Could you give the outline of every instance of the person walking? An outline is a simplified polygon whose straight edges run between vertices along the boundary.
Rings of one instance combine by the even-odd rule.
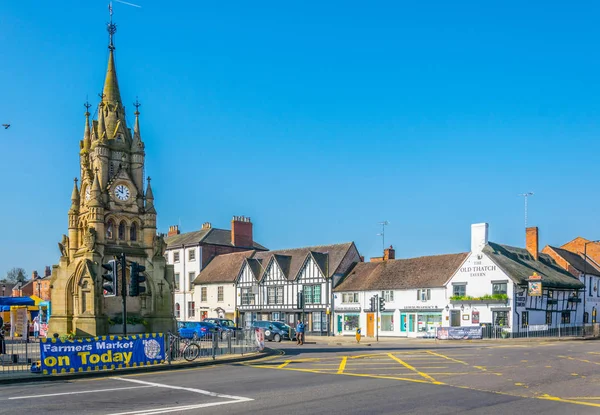
[[[40,322],[39,315],[34,318],[33,323],[34,338],[37,339],[39,338],[40,324]]]
[[[304,323],[300,320],[298,320],[297,323],[296,329],[297,345],[303,345],[304,343],[304,339],[305,327]]]
[[[6,348],[4,334],[5,336],[4,327],[4,322],[1,316],[0,318],[0,355],[6,354]]]

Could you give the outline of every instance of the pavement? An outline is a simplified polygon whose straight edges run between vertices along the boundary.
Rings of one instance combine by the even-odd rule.
[[[0,414],[31,411],[40,412],[132,415],[165,413],[244,414],[251,412],[271,414],[400,414],[505,414],[509,413],[546,414],[600,414],[600,344],[596,342],[574,341],[548,341],[532,343],[466,343],[458,342],[405,342],[402,346],[392,342],[370,346],[339,347],[320,344],[297,346],[292,342],[268,344],[280,348],[280,353],[254,361],[152,373],[138,373],[101,378],[5,385],[0,388]]]

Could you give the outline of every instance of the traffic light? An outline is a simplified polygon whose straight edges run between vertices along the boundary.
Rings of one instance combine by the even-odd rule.
[[[297,294],[297,309],[304,309],[304,295],[302,291],[299,291]]]
[[[371,312],[375,312],[376,310],[376,299],[375,297],[371,297],[370,300],[370,310]]]
[[[379,311],[381,312],[385,311],[385,299],[383,297],[379,297]]]
[[[129,295],[132,297],[136,297],[145,292],[146,288],[139,285],[146,281],[146,277],[142,274],[145,269],[145,267],[133,261],[130,266],[130,280]]]
[[[106,264],[102,264],[102,268],[108,271],[102,275],[103,283],[103,296],[108,297],[117,296],[118,282],[118,275],[117,260],[111,260]]]

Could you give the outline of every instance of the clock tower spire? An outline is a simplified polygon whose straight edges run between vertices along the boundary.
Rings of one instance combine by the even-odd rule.
[[[128,299],[128,309],[149,322],[148,330],[162,332],[173,329],[173,303],[167,287],[163,294],[162,285],[173,285],[173,267],[166,264],[163,237],[156,234],[156,211],[149,177],[148,188],[144,189],[145,146],[141,138],[138,101],[135,102],[135,121],[133,133],[127,126],[125,112],[117,79],[114,36],[118,28],[112,19],[112,7],[110,7],[110,20],[107,26],[109,36],[108,62],[96,120],[91,119],[90,104],[86,102],[84,134],[79,146],[81,185],[75,180],[71,194],[71,206],[68,213],[68,236],[64,235],[60,244],[61,258],[52,275],[53,315],[50,332],[66,333],[74,331],[78,334],[93,335],[108,334],[108,319],[121,313],[121,298],[103,295],[100,265],[125,252],[127,259],[145,266],[146,290],[141,296]]]

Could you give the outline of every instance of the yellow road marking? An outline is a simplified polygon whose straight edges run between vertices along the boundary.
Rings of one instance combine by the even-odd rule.
[[[278,366],[279,369],[283,368],[292,362],[291,360],[286,360],[286,361]]]
[[[562,358],[569,360],[574,360],[597,365],[600,365],[600,363],[591,361],[590,360],[574,358],[569,356],[564,356],[560,355],[557,357]]]
[[[388,353],[388,356],[392,359],[396,361],[405,367],[417,373],[423,377],[423,378],[427,379],[432,382],[437,382],[434,378],[425,373],[421,372],[412,366],[400,359],[395,356],[391,353]]]
[[[346,356],[344,356],[341,361],[339,365],[339,367],[337,371],[337,374],[343,374],[344,370],[346,366],[346,364],[348,357]]]
[[[439,353],[438,353],[428,350],[427,353],[431,355],[443,358],[453,362],[458,363],[465,365],[469,365],[468,363],[463,361],[452,358]]]
[[[566,399],[561,398],[548,395],[541,395],[543,396],[539,396],[535,397],[538,399],[545,400],[559,401],[557,402],[570,403],[577,404],[586,406],[599,407],[600,407],[600,404],[596,403]]]

